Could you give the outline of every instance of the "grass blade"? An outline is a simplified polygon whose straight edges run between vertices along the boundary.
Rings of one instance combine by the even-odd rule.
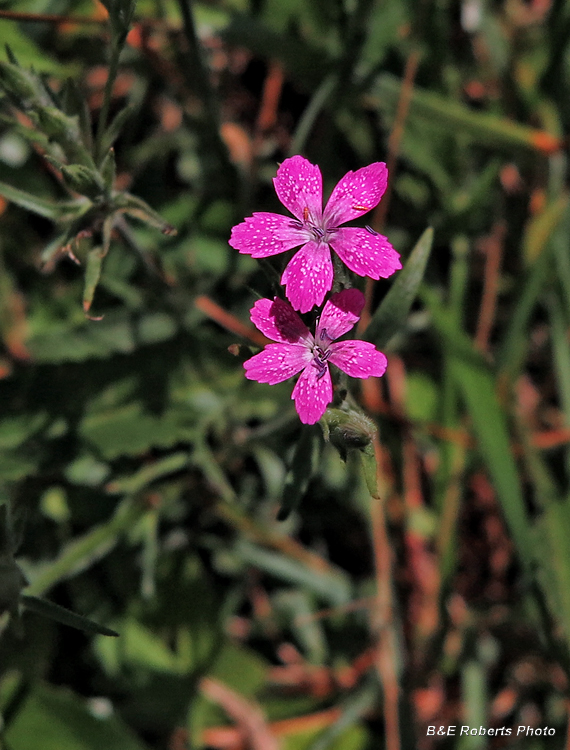
[[[433,243],[433,229],[429,226],[420,237],[408,259],[403,270],[399,272],[393,285],[374,314],[363,335],[366,340],[370,341],[380,348],[384,347],[392,337],[404,325],[423,278]]]
[[[25,609],[36,613],[60,623],[90,633],[114,637],[119,637],[118,633],[85,617],[47,600],[32,596],[22,595],[21,602]]]

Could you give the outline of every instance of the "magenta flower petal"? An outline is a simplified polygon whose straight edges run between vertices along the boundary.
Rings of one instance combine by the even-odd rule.
[[[251,321],[264,335],[275,341],[285,343],[299,343],[303,341],[312,342],[313,338],[305,324],[293,310],[289,304],[277,297],[273,300],[265,299],[258,300],[250,312]]]
[[[289,250],[302,244],[309,239],[308,233],[292,225],[291,217],[265,212],[257,212],[240,224],[233,227],[229,244],[243,254],[250,254],[253,258],[268,257]]]
[[[400,255],[396,252],[386,237],[371,230],[351,227],[345,227],[338,230],[330,240],[331,246],[348,268],[362,276],[368,276],[376,280],[388,277],[397,270],[401,269]]]
[[[262,383],[277,384],[294,376],[308,364],[312,358],[310,350],[305,345],[276,343],[267,345],[263,351],[244,362],[245,374],[246,378]]]
[[[321,374],[318,368],[311,364],[304,369],[299,378],[292,393],[292,397],[295,401],[295,407],[303,424],[314,424],[322,417],[333,397],[333,389],[328,366]]]
[[[384,162],[377,162],[354,172],[350,171],[338,182],[331,195],[324,211],[323,222],[327,227],[332,228],[361,216],[375,207],[379,202],[387,186],[388,171]]]
[[[349,340],[345,341],[332,343],[329,348],[329,362],[334,364],[340,369],[352,377],[364,378],[383,375],[387,366],[387,360],[384,354],[376,349],[372,343],[364,341]]]
[[[296,216],[298,220],[304,223],[308,221],[320,224],[322,217],[322,177],[319,167],[312,164],[301,156],[297,155],[284,160],[280,166],[273,181],[277,195],[282,204]]]
[[[287,285],[286,292],[287,296],[294,308],[304,313],[321,304],[326,294],[331,289],[333,278],[333,268],[329,246],[321,242],[309,242],[297,252],[286,267],[281,279],[281,283]]]
[[[365,302],[365,296],[358,289],[347,289],[331,296],[324,306],[316,331],[316,340],[319,345],[326,345],[350,330],[358,321]]]

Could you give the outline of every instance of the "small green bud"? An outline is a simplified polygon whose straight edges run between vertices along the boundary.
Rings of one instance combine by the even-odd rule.
[[[37,121],[38,127],[46,133],[50,138],[59,141],[71,141],[79,138],[79,133],[77,123],[77,117],[70,117],[54,106],[44,106],[38,108],[35,113]]]
[[[71,165],[62,165],[61,171],[66,183],[72,190],[88,197],[93,200],[102,196],[105,190],[105,185],[101,176],[96,171],[79,164],[73,164]]]
[[[32,74],[29,73],[18,66],[10,63],[0,62],[0,85],[10,94],[19,101],[27,108],[40,98],[37,85]]]
[[[325,439],[329,440],[339,452],[341,458],[345,461],[350,450],[365,450],[371,443],[376,432],[376,427],[373,421],[360,412],[353,410],[347,411],[329,407],[321,419]]]

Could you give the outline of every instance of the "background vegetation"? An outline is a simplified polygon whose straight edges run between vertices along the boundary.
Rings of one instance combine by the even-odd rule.
[[[0,4],[0,37],[10,43],[1,67],[0,182],[0,500],[2,508],[0,683],[1,743],[8,750],[126,750],[199,748],[285,750],[514,747],[565,747],[570,666],[570,219],[565,136],[570,125],[570,6],[563,0],[312,0],[140,0],[135,9],[128,0],[90,1],[16,0]],[[278,162],[296,152],[321,165],[327,192],[345,172],[384,159],[391,169],[390,190],[368,223],[386,233],[408,263],[394,294],[361,332],[389,354],[388,374],[353,391],[381,432],[374,442],[380,494],[370,498],[357,450],[343,460],[318,427],[302,429],[290,399],[291,382],[272,387],[244,380],[242,363],[259,345],[247,314],[257,295],[271,295],[282,258],[262,265],[228,247],[230,228],[253,210],[280,210],[271,184]],[[427,726],[514,727],[512,737],[430,737]],[[365,287],[373,314],[392,282]],[[555,737],[515,736],[518,725],[554,728]],[[121,634],[110,638],[94,621]]]

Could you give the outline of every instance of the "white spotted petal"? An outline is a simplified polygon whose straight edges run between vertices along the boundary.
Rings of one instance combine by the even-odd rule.
[[[251,321],[264,335],[276,342],[289,343],[301,343],[305,341],[312,344],[313,338],[307,327],[287,302],[277,297],[273,300],[267,299],[258,300],[250,312]]]
[[[290,344],[276,343],[267,345],[263,351],[244,362],[245,374],[246,378],[255,381],[272,385],[279,383],[292,377],[302,370],[312,360],[311,350],[303,344]]]
[[[321,304],[326,294],[331,289],[333,278],[333,268],[329,246],[322,242],[309,242],[297,252],[286,267],[280,282],[286,286],[286,294],[293,307],[303,313],[307,312],[315,306]]]
[[[335,365],[351,377],[366,378],[373,376],[379,377],[384,374],[387,366],[387,360],[384,354],[376,349],[372,343],[364,341],[348,340],[332,343],[329,348],[329,362]]]
[[[330,243],[333,249],[345,264],[349,268],[358,275],[367,276],[376,280],[388,277],[401,268],[400,255],[394,249],[386,237],[370,230],[351,227],[342,227],[330,238]]]
[[[326,345],[349,331],[358,321],[365,302],[365,296],[357,289],[352,288],[340,292],[331,296],[325,305],[316,328],[316,340],[319,345]]]
[[[324,224],[329,228],[336,227],[350,220],[360,217],[375,207],[379,202],[386,189],[388,176],[388,171],[385,162],[377,162],[360,169],[355,172],[349,171],[336,185],[327,203],[323,217]]]
[[[284,160],[280,166],[273,181],[277,195],[282,204],[302,222],[310,221],[320,224],[322,217],[322,175],[318,166],[312,164],[302,156],[297,155]]]
[[[307,232],[294,226],[290,217],[266,212],[257,212],[240,224],[233,227],[229,242],[230,246],[244,254],[249,254],[255,258],[267,257],[284,252],[305,243],[309,238]]]
[[[311,362],[302,372],[292,392],[292,397],[295,401],[295,406],[302,424],[314,424],[322,417],[333,397],[333,388],[328,366],[321,376],[318,370]]]

